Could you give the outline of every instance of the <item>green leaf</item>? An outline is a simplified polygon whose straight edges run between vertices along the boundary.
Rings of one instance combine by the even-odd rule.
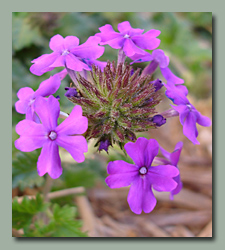
[[[21,152],[17,154],[17,156],[16,160],[13,160],[12,177],[12,186],[13,188],[18,187],[22,191],[27,187],[32,188],[36,186],[39,187],[42,185],[44,181],[44,177],[40,177],[37,172],[37,161],[40,154],[40,150],[35,150],[35,151],[27,153],[23,153]]]
[[[36,28],[31,28],[27,19],[20,16],[17,16],[13,15],[12,20],[12,32],[13,36],[12,44],[13,50],[17,51],[29,46],[33,44],[40,45],[43,43],[43,39],[38,29]]]
[[[12,227],[16,229],[24,228],[28,228],[32,221],[33,216],[38,213],[41,212],[45,211],[49,204],[43,202],[43,198],[38,193],[35,199],[29,199],[29,198],[25,196],[20,204],[18,201],[18,197],[14,198],[12,204]]]
[[[24,236],[29,237],[86,237],[88,236],[84,233],[80,231],[81,223],[80,221],[76,220],[75,219],[76,211],[75,207],[71,207],[67,205],[63,206],[65,207],[61,207],[57,204],[54,204],[52,209],[52,213],[53,214],[49,215],[50,219],[49,223],[46,225],[41,220],[37,221],[34,225],[34,228],[26,232]]]

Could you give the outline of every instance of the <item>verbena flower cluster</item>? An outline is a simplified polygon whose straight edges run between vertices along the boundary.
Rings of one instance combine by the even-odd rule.
[[[17,94],[19,99],[15,105],[17,112],[26,115],[26,119],[17,124],[16,131],[21,137],[15,141],[16,148],[22,151],[27,152],[42,148],[37,164],[38,175],[42,176],[47,173],[54,179],[60,177],[62,170],[58,146],[62,147],[68,151],[77,163],[85,160],[84,153],[88,151],[88,140],[95,139],[98,150],[108,152],[109,147],[116,144],[132,158],[133,164],[120,160],[109,162],[107,169],[109,175],[106,179],[107,185],[111,188],[130,186],[128,197],[129,206],[134,213],[139,214],[143,211],[147,214],[154,209],[156,202],[152,189],[161,192],[170,192],[170,198],[179,193],[182,188],[182,184],[178,167],[178,163],[183,144],[178,142],[173,152],[169,153],[161,147],[155,139],[137,138],[137,132],[143,132],[165,125],[168,118],[179,116],[184,135],[194,144],[198,144],[196,123],[206,127],[211,125],[210,119],[200,114],[187,98],[188,90],[183,84],[184,80],[173,74],[169,67],[169,58],[162,49],[157,49],[160,44],[160,31],[152,29],[144,33],[144,29],[132,28],[129,21],[118,24],[118,32],[114,31],[111,25],[107,24],[99,28],[100,32],[88,38],[86,42],[80,45],[77,36],[68,36],[64,38],[58,34],[51,38],[49,45],[52,52],[41,56],[33,60],[30,69],[32,73],[39,76],[58,67],[65,67],[61,71],[42,82],[36,91],[27,87],[20,89]],[[60,110],[59,98],[53,96],[60,86],[67,74],[73,82],[69,87],[65,87],[65,96],[76,105],[69,116]],[[117,62],[103,62],[96,60],[104,54],[104,44],[118,50]],[[157,113],[157,106],[163,98],[162,88],[165,88],[165,96],[173,102],[172,108],[161,113]],[[143,70],[139,69],[133,70],[132,63],[150,62]],[[159,79],[153,79],[153,73],[159,68],[166,82]],[[59,126],[57,122],[59,117],[66,118]],[[127,57],[131,59],[131,63],[126,62]],[[158,157],[159,149],[163,157]]]

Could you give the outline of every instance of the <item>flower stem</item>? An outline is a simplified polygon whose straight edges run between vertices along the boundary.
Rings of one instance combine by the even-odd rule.
[[[53,182],[53,180],[48,174],[46,180],[45,185],[43,191],[43,193],[44,201],[47,202],[49,201],[48,193],[50,193]]]
[[[120,63],[124,64],[126,57],[126,56],[122,48],[119,50],[117,64],[118,66]]]

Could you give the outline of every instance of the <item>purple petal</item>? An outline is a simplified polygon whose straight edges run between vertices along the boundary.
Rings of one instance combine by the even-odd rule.
[[[179,173],[179,171],[175,166],[171,165],[157,165],[159,166],[151,167],[149,168],[149,172],[147,172],[151,174],[149,175],[155,175],[153,176],[157,175],[162,176],[169,178],[177,176]]]
[[[160,49],[156,49],[158,50],[154,50],[152,53],[153,58],[159,63],[159,67],[162,68],[166,68],[169,64],[169,57],[165,55],[164,51]]]
[[[175,84],[183,84],[184,82],[184,80],[174,75],[171,70],[167,67],[163,68],[160,68],[162,74],[167,81],[170,81],[174,83]]]
[[[189,107],[188,109],[187,105],[186,105],[180,104],[182,105],[175,106],[171,105],[179,114],[179,118],[182,125],[184,125],[184,122],[186,118],[190,112]]]
[[[118,29],[120,33],[124,33],[129,31],[131,28],[132,30],[132,28],[129,22],[128,21],[124,21],[124,22],[118,24]]]
[[[137,169],[133,171],[121,172],[124,171],[126,171],[127,165],[126,167],[125,162],[119,164],[119,167],[124,166],[124,169],[120,172],[121,171],[116,171],[118,172],[114,173],[107,177],[105,181],[107,185],[111,188],[119,188],[128,186],[132,184],[135,180],[135,179],[139,178]],[[118,166],[115,166],[113,162],[110,162],[108,166],[108,171],[110,171],[114,168],[117,168]],[[130,163],[129,165],[131,165]],[[110,167],[110,170],[109,169]]]
[[[119,49],[123,47],[124,43],[126,40],[127,39],[123,38],[123,35],[122,37],[121,35],[113,39],[106,42],[104,43],[107,44],[110,46],[115,49]]]
[[[207,126],[211,126],[212,122],[211,122],[210,118],[207,117],[202,115],[199,111],[198,113],[197,120],[196,121],[199,125],[209,127]]]
[[[19,122],[16,126],[16,131],[20,136],[20,138],[15,141],[15,147],[21,151],[28,152],[32,151],[38,148],[41,148],[43,145],[48,139],[46,130],[42,124],[38,124],[30,120],[24,120]]]
[[[170,160],[170,153],[160,146],[159,147],[162,154],[166,159]]]
[[[65,67],[65,65],[66,57],[69,55],[59,55],[51,65],[48,65],[52,68],[59,67]]]
[[[100,33],[98,33],[94,36],[97,36],[101,38],[101,43],[99,44],[105,44],[105,42],[106,42],[113,39],[121,36],[122,35],[117,32],[115,32],[111,25],[107,24],[103,26],[98,29],[102,32]]]
[[[130,207],[131,211],[137,214],[141,214],[142,210],[146,213],[147,213],[151,212],[154,208],[157,202],[152,192],[151,187],[149,182],[148,184],[148,179],[146,178],[138,178],[131,186],[129,191],[127,200]]]
[[[161,31],[153,29],[150,30],[143,34],[144,35],[149,37],[149,39],[152,38],[154,38],[160,35]]]
[[[177,165],[179,161],[180,155],[182,150],[183,144],[182,142],[178,142],[175,147],[175,149],[170,155],[170,160],[172,165],[177,166]]]
[[[37,169],[39,176],[43,176],[44,174],[48,173],[51,178],[54,179],[59,178],[59,177],[62,173],[61,161],[59,155],[59,151],[58,147],[56,143],[52,141],[48,141],[48,142],[44,144],[40,155],[38,159],[37,165]]]
[[[93,60],[85,60],[85,61],[91,68],[92,64],[93,64],[97,66],[97,67],[101,69],[102,72],[107,64],[107,62],[104,62],[92,59]]]
[[[134,64],[132,63],[144,62],[151,61],[153,60],[153,56],[150,54],[146,52],[146,53],[141,55],[139,54],[134,54],[134,55],[130,57],[133,61],[134,60],[135,61],[131,63]]]
[[[17,97],[21,100],[28,100],[34,93],[33,89],[32,89],[28,87],[23,87],[25,88],[21,88],[17,93]]]
[[[58,73],[54,74],[57,75],[60,77],[60,80],[63,80],[66,76],[68,73],[66,69],[64,69]]]
[[[15,103],[15,108],[17,112],[22,114],[26,114],[27,110],[30,108],[29,105],[30,101],[28,100],[20,100]]]
[[[60,52],[64,49],[63,45],[64,39],[61,35],[58,34],[54,36],[50,39],[49,46],[52,51]]]
[[[177,183],[177,187],[171,191],[170,195],[170,199],[173,200],[173,196],[179,193],[181,190],[183,186],[183,182],[182,184],[180,176],[179,174],[178,176],[174,177],[174,179]]]
[[[186,96],[188,95],[188,90],[186,86],[182,85],[177,85],[176,88],[180,91]]]
[[[34,104],[34,109],[37,114],[39,117],[43,125],[49,130],[54,130],[57,126],[57,120],[59,116],[60,110],[59,102],[58,101],[55,97],[51,96],[47,98],[46,98],[39,96],[38,96]]]
[[[156,155],[158,154],[159,146],[158,142],[154,139],[150,139],[148,142],[148,143],[143,153],[144,155],[144,159],[145,165],[143,166],[150,167],[153,160]]]
[[[85,133],[88,127],[88,120],[86,117],[82,116],[82,110],[81,106],[77,105],[73,108],[73,109],[69,116],[56,128],[56,132],[60,134],[67,135],[81,134]]]
[[[155,190],[160,192],[164,191],[169,192],[176,188],[177,186],[177,184],[172,177],[174,177],[178,175],[179,174],[179,170],[174,166],[170,165],[158,165],[160,166],[152,167],[150,168],[148,174],[150,182]]]
[[[123,50],[126,55],[126,56],[130,57],[134,55],[135,54],[145,54],[146,52],[141,49],[137,47],[131,39],[126,39],[124,43]]]
[[[70,69],[76,71],[82,71],[83,69],[87,70],[91,70],[90,69],[87,64],[86,64],[81,61],[74,55],[70,53],[70,55],[69,53],[66,57],[66,66]]]
[[[135,143],[131,142],[126,143],[124,147],[127,153],[138,167],[141,167],[145,165],[144,153],[148,144],[148,140],[146,138],[142,137],[139,137]]]
[[[192,141],[193,144],[200,144],[196,138],[197,137],[196,134],[197,130],[196,125],[196,116],[192,113],[194,112],[190,112],[187,116],[185,122],[184,120],[183,130],[183,134],[191,141]]]
[[[65,37],[64,41],[64,45],[65,49],[70,51],[71,49],[79,45],[79,39],[75,36],[69,36]]]
[[[55,76],[50,76],[50,78],[42,82],[39,87],[35,92],[34,97],[36,98],[38,96],[43,96],[43,97],[54,94],[59,88],[61,83],[60,78],[61,77],[57,74],[53,75]]]
[[[31,73],[32,73],[39,76],[43,74],[48,71],[51,71],[53,68],[49,66],[57,59],[57,57],[61,55],[57,52],[54,52],[50,54],[45,54],[33,60],[32,63],[34,63],[30,68]]]
[[[189,104],[189,102],[187,98],[184,94],[184,93],[180,91],[181,90],[177,88],[173,82],[168,81],[167,84],[164,84],[165,88],[167,89],[165,93],[166,96],[173,101],[174,104],[178,105],[182,104],[183,105]]]
[[[107,168],[107,173],[111,175],[116,174],[125,174],[133,172],[136,172],[138,175],[138,172],[139,168],[135,165],[128,163],[122,160],[116,160],[118,161],[109,162]]]
[[[160,43],[160,39],[156,38],[152,36],[152,32],[150,31],[146,32],[145,34],[141,35],[133,36],[132,39],[135,44],[141,48],[144,49],[152,50],[157,48],[158,47]]]
[[[104,47],[98,45],[99,41],[100,43],[100,38],[96,36],[90,36],[87,41],[81,45],[76,47],[72,49],[71,48],[71,53],[72,53],[76,56],[81,57],[79,58],[90,59],[96,59],[100,57],[101,57],[104,52]]]
[[[84,153],[88,151],[88,146],[86,140],[83,136],[69,136],[58,134],[56,141],[57,144],[65,149],[70,153],[74,160],[78,162],[79,163],[84,161],[85,160]]]

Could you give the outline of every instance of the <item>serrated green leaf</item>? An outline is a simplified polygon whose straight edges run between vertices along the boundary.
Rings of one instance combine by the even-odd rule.
[[[81,223],[80,221],[76,220],[75,219],[76,211],[75,207],[73,207],[66,205],[64,207],[60,207],[58,204],[54,204],[52,208],[52,214],[48,217],[50,217],[50,222],[46,225],[40,220],[36,222],[35,221],[34,228],[26,232],[24,236],[29,237],[87,237],[87,234],[84,233],[80,231]]]
[[[43,202],[43,198],[38,193],[35,199],[29,199],[29,198],[25,196],[20,204],[18,201],[18,197],[14,198],[12,204],[12,227],[16,229],[24,228],[28,228],[31,223],[33,216],[40,212],[41,212],[45,211],[49,204]]]
[[[22,191],[27,187],[32,188],[36,186],[39,187],[44,183],[44,177],[40,177],[37,172],[37,161],[40,154],[40,150],[35,150],[35,151],[27,153],[25,153],[21,152],[17,154],[17,156],[16,160],[13,160],[12,165],[13,166],[12,171],[12,186],[13,188],[18,187]]]

